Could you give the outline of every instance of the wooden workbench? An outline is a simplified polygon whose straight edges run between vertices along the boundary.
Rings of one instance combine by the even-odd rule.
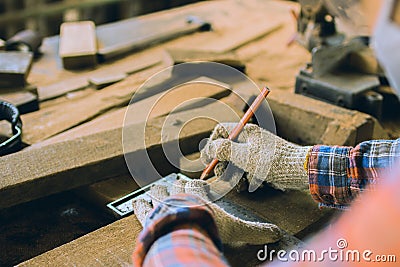
[[[323,143],[352,145],[358,141],[378,137],[387,137],[384,131],[374,119],[362,113],[346,110],[300,96],[292,94],[296,73],[311,59],[308,51],[296,44],[286,46],[296,29],[290,10],[299,8],[294,2],[254,0],[242,1],[208,1],[140,17],[141,20],[160,20],[189,15],[198,15],[212,23],[214,31],[195,33],[127,55],[119,59],[102,63],[92,69],[69,71],[63,69],[57,53],[58,37],[47,38],[42,47],[43,56],[34,62],[28,81],[37,86],[41,102],[39,111],[23,115],[24,131],[23,141],[29,146],[22,152],[0,159],[5,178],[0,183],[0,197],[4,196],[2,207],[7,208],[66,190],[77,189],[73,192],[103,208],[105,201],[110,201],[135,189],[137,185],[130,179],[124,163],[120,137],[126,106],[134,93],[146,79],[174,63],[167,51],[191,51],[195,54],[233,58],[244,63],[246,67],[246,74],[259,85],[267,84],[272,90],[270,104],[277,120],[278,134],[301,144]],[[134,241],[141,228],[134,215],[115,222],[59,247],[25,262],[21,266],[57,266],[61,265],[92,266],[102,265],[111,266],[129,264]],[[289,233],[302,238],[315,231],[328,221],[332,212],[321,212],[305,192],[278,192],[267,188],[268,197],[264,194],[238,196],[234,194],[230,196],[233,202],[241,199],[244,206],[266,219],[277,224]],[[234,249],[227,248],[228,256],[233,265],[250,266],[257,263],[255,254],[260,248],[248,246],[241,255]],[[117,75],[123,73],[127,74],[127,78],[98,91],[88,85],[88,78],[105,75]],[[186,144],[194,153],[197,148],[196,140],[207,135],[212,129],[213,124],[201,122],[193,132],[184,134],[183,139],[193,141],[192,145]],[[238,110],[238,116],[242,104],[220,92],[203,90],[204,95],[219,98]],[[153,133],[158,133],[157,127],[162,121],[161,116],[167,114],[167,109],[155,115],[150,124]],[[241,84],[233,84],[233,89],[249,96],[258,92],[253,89],[242,88]],[[201,113],[202,109],[198,107],[173,116],[178,118]],[[159,137],[150,137],[149,143],[154,150],[159,148]],[[259,209],[253,199],[271,204]],[[132,150],[137,151],[147,148],[138,144]],[[135,103],[139,107],[145,103],[145,99]],[[21,166],[17,171],[12,165]]]

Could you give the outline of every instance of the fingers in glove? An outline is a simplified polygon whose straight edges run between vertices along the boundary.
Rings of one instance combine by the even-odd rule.
[[[132,205],[134,212],[134,213],[141,224],[144,227],[146,220],[147,217],[150,212],[153,208],[151,204],[146,199],[142,198],[137,198],[132,201]]]
[[[228,162],[224,161],[222,162],[218,162],[216,166],[214,168],[214,173],[216,177],[221,178],[223,175],[228,164]]]
[[[238,123],[220,123],[214,128],[213,132],[210,137],[210,141],[222,138],[223,139],[227,139],[230,133],[236,128],[237,124]],[[261,131],[260,127],[254,124],[246,124],[235,141],[240,143],[245,142],[246,142],[247,138],[246,137],[250,135],[254,132]]]
[[[226,139],[218,139],[213,141],[208,142],[204,148],[201,152],[201,158],[203,162],[203,163],[207,164],[213,160],[215,158],[216,158],[220,161],[229,161],[230,157],[230,143],[232,142]]]
[[[219,158],[218,152],[223,153],[219,160],[229,160],[229,151],[223,150],[219,150],[219,148],[222,144],[226,145],[229,143],[224,143],[226,142],[230,132],[237,126],[237,123],[221,123],[216,126],[213,131],[205,146],[201,151],[201,159],[204,164],[208,164],[215,158]],[[245,125],[246,133],[241,133],[237,139],[237,142],[241,143],[242,142],[246,142],[247,136],[250,134],[246,134],[247,132],[252,132],[259,128],[256,125],[246,126]]]
[[[168,186],[155,184],[151,188],[149,194],[151,196],[153,205],[155,207],[161,202],[169,196],[168,189],[167,191],[167,187]]]
[[[182,179],[178,179],[180,180],[176,180],[171,188],[170,194],[173,195],[184,193],[185,193],[185,186],[187,182],[188,181],[186,181]]]
[[[206,181],[195,179],[197,180],[193,180],[186,183],[185,188],[185,192],[199,197],[203,199],[204,200],[208,201],[209,198],[208,197],[209,186],[207,182]]]
[[[215,140],[220,138],[224,138],[224,139],[228,138],[229,135],[232,130],[236,127],[237,123],[219,123],[214,129],[211,135],[210,136],[210,140]]]

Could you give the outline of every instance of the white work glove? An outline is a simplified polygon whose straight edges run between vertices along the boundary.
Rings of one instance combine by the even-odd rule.
[[[227,179],[226,174],[224,172],[227,162],[231,162],[246,173],[249,184],[249,192],[255,191],[264,181],[281,190],[290,189],[297,189],[299,190],[308,188],[308,176],[304,166],[307,154],[311,147],[307,146],[300,146],[289,142],[253,124],[247,124],[239,135],[235,142],[226,139],[231,131],[236,125],[236,123],[223,123],[216,126],[209,139],[206,145],[201,152],[201,157],[204,163],[209,163],[212,159],[217,158],[220,162],[214,170],[215,174],[219,177],[223,175]],[[228,173],[228,178],[238,182],[238,171]]]
[[[196,180],[189,181],[181,180],[177,180],[173,185],[169,187],[165,185],[153,185],[150,190],[151,191],[132,201],[134,212],[141,224],[145,227],[149,225],[157,216],[163,216],[164,213],[177,213],[183,208],[178,205],[169,205],[167,201],[179,197],[185,197],[193,202],[193,197],[197,197],[198,205],[206,205],[212,212],[213,217],[216,223],[220,237],[223,243],[238,246],[246,244],[258,245],[276,242],[281,239],[284,232],[277,226],[271,223],[247,220],[242,219],[226,211],[215,203],[211,202],[208,195],[209,188],[206,181]],[[157,211],[157,215],[151,215],[152,211]],[[184,203],[181,198],[179,204]],[[152,210],[157,206],[159,210]],[[192,207],[186,206],[190,209]]]

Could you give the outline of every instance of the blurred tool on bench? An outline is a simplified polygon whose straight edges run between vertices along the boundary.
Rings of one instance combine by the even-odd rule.
[[[321,0],[301,0],[301,12],[297,17],[297,40],[312,53],[312,62],[302,69],[296,79],[295,93],[307,96],[347,108],[361,111],[372,115],[379,119],[384,118],[384,105],[387,109],[387,102],[398,106],[398,101],[393,101],[389,94],[383,95],[379,86],[388,84],[369,44],[369,35],[353,35],[338,32],[336,18],[342,12],[354,12],[350,2],[340,1],[339,5],[342,9],[336,7],[330,10],[337,10],[337,13],[328,12],[327,3]],[[358,15],[345,13],[345,16]]]
[[[42,41],[41,36],[36,32],[29,30],[24,30],[16,34],[4,43],[4,48],[6,51],[0,51],[0,99],[11,103],[16,106],[21,114],[39,110],[39,105],[37,88],[33,85],[27,83],[27,78],[31,68],[34,56],[39,56],[40,52],[39,51]]]
[[[42,44],[42,37],[38,32],[28,29],[24,30],[17,33],[5,42],[5,49],[9,51],[17,51],[30,52],[34,53],[35,57],[40,55],[40,53],[39,49]]]
[[[13,105],[11,103],[0,100],[0,121],[4,120],[8,121],[11,125],[12,136],[4,138],[3,136],[0,136],[1,140],[0,141],[0,156],[6,155],[12,153],[19,151],[21,148],[22,140],[21,142],[22,127],[22,123],[18,109]]]

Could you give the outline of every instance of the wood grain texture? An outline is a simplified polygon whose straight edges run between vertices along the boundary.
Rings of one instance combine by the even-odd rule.
[[[132,66],[142,61],[141,57],[145,55],[155,58],[160,58],[159,51],[168,48],[172,48],[218,54],[225,50],[241,48],[256,40],[271,33],[282,25],[281,17],[286,13],[289,14],[286,8],[286,4],[270,1],[266,4],[261,1],[252,0],[245,3],[247,4],[231,1],[208,1],[156,13],[140,16],[141,23],[145,23],[146,21],[171,20],[177,17],[185,18],[190,15],[196,15],[212,23],[214,31],[208,32],[195,33],[187,36],[181,37],[153,48],[148,48],[145,50],[114,61],[110,61],[97,65],[96,70],[105,69],[112,65],[117,68],[121,64],[130,64]],[[37,85],[43,95],[51,94],[51,88],[47,89],[47,86],[65,81],[75,77],[85,76],[91,70],[85,70],[74,72],[63,69],[61,61],[58,57],[57,50],[59,40],[56,36],[44,39],[42,47],[44,54],[34,65],[29,78],[29,82]],[[250,13],[255,20],[247,21]],[[41,99],[49,99],[46,97],[42,97],[38,94]],[[64,88],[63,92],[64,94],[68,91]],[[258,26],[254,27],[256,21]],[[72,87],[71,90],[77,90]],[[100,29],[101,25],[97,27]]]
[[[128,172],[124,158],[124,152],[133,158],[147,153],[145,149],[150,149],[148,155],[154,155],[158,161],[157,167],[162,167],[165,172],[172,171],[173,167],[166,164],[162,165],[162,145],[167,145],[178,140],[181,148],[190,152],[197,148],[194,144],[209,135],[217,121],[237,121],[238,115],[231,109],[221,110],[219,104],[215,103],[201,108],[180,112],[166,117],[157,118],[150,120],[146,123],[133,124],[125,128],[126,136],[135,136],[122,147],[122,129],[120,128],[94,134],[63,142],[35,148],[6,156],[0,158],[0,172],[2,176],[0,183],[0,208],[8,207],[44,196],[82,186],[113,177],[127,174]],[[210,117],[216,120],[193,119],[200,117]],[[220,109],[218,113],[214,113],[216,109]],[[184,123],[190,121],[190,125]]]
[[[129,216],[86,235],[75,240],[36,257],[20,264],[17,266],[62,266],[67,265],[82,266],[128,266],[131,262],[131,256],[135,246],[135,241],[142,228],[135,216]]]
[[[115,75],[128,74],[132,74],[155,66],[163,62],[165,54],[161,48],[148,49],[145,53],[136,53],[125,57],[118,60],[112,61],[97,65],[95,69],[90,69],[71,71],[63,69],[61,61],[58,57],[57,51],[58,41],[58,36],[44,39],[42,49],[45,53],[33,66],[32,73],[28,78],[30,82],[38,86],[39,100],[44,101],[58,97],[73,91],[80,90],[86,88],[89,84],[88,80],[93,77],[106,73]]]
[[[90,185],[87,187],[80,188],[77,193],[82,197],[92,202],[101,209],[104,209],[106,204],[119,198],[133,191],[138,187],[132,177],[121,176],[113,178]],[[242,111],[245,107],[246,103],[238,98],[235,94],[231,94],[228,96],[220,99],[220,101],[234,108],[239,117],[243,115]],[[199,156],[198,150],[193,156],[188,159],[182,156],[179,160],[178,167],[179,171],[192,178],[196,174],[185,172],[185,170],[190,171],[194,166],[190,159],[195,159],[196,155]],[[199,177],[204,166],[199,160],[195,164],[199,169],[199,163],[201,166],[197,179]],[[176,100],[167,97],[168,102],[172,103]],[[197,144],[194,140],[192,146],[197,148]],[[159,107],[163,111],[164,105],[160,105]],[[57,141],[55,137],[54,139],[50,139],[47,141]],[[84,130],[93,131],[93,128],[89,128]],[[110,121],[116,121],[114,116]],[[68,138],[70,137],[64,136],[62,135],[63,138]],[[83,132],[79,132],[79,134],[83,134]],[[209,90],[213,88],[212,87],[207,89]],[[98,122],[102,122],[100,119]],[[89,121],[88,125],[90,125]]]
[[[90,94],[85,97],[64,102],[57,105],[42,109],[38,111],[22,116],[24,127],[23,141],[28,144],[33,144],[54,135],[92,119],[108,110],[126,105],[129,101],[134,93],[145,80],[153,74],[163,69],[162,64],[133,75],[127,78],[123,81],[115,84],[100,91]]]
[[[282,90],[276,90],[271,93],[268,101],[274,114],[275,121],[277,125],[277,131],[279,135],[295,143],[312,145],[317,144],[354,146],[360,142],[370,140],[374,137],[378,137],[384,139],[388,137],[384,132],[373,128],[380,128],[379,123],[369,115],[356,111],[350,110],[289,92]]]
[[[217,85],[202,82],[194,84],[196,80],[192,80],[191,84],[185,84],[176,88],[172,88],[167,92],[162,92],[150,97],[146,98],[135,103],[131,104],[131,110],[138,110],[138,115],[134,120],[129,123],[137,123],[146,121],[148,119],[155,118],[169,113],[176,107],[182,104],[186,101],[198,98],[207,98],[218,99],[226,96],[231,92],[227,84],[226,87],[216,86]],[[41,146],[46,144],[55,143],[84,136],[98,132],[122,127],[127,109],[128,108],[124,107],[110,112],[83,124],[66,131],[37,144]],[[144,110],[151,110],[150,114],[145,114]],[[196,104],[192,102],[192,105],[201,105],[201,101]],[[201,79],[204,81],[212,79]]]

